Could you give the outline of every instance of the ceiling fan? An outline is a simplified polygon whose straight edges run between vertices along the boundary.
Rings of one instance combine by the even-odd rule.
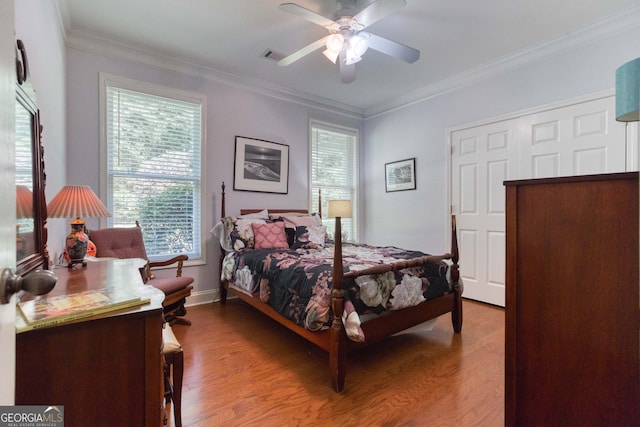
[[[356,13],[356,0],[339,0],[335,2],[338,7],[335,20],[321,15],[294,3],[284,3],[279,6],[280,10],[296,15],[316,24],[324,27],[329,31],[328,35],[285,57],[278,61],[278,65],[287,66],[320,48],[325,46],[324,55],[334,63],[339,62],[341,78],[342,83],[350,83],[355,80],[355,64],[361,60],[364,53],[370,48],[395,58],[411,63],[417,61],[420,55],[419,51],[410,47],[362,30],[375,22],[405,6],[407,0],[376,0],[369,4],[363,9]]]

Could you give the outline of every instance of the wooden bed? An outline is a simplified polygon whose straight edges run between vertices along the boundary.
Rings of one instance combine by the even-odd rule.
[[[220,280],[220,302],[225,305],[229,288],[239,298],[302,337],[328,352],[332,385],[336,392],[342,391],[345,383],[347,355],[351,351],[379,341],[392,335],[450,312],[454,331],[460,334],[462,326],[462,287],[460,280],[458,264],[459,260],[455,216],[452,216],[452,252],[437,256],[425,256],[405,261],[377,265],[368,269],[344,272],[342,257],[342,243],[338,220],[336,226],[331,297],[331,306],[333,313],[333,319],[330,328],[319,331],[311,331],[284,317],[268,304],[263,302],[259,298],[240,291],[236,291],[224,280]],[[452,292],[431,300],[427,300],[417,305],[388,313],[362,322],[361,327],[366,337],[365,342],[361,343],[350,340],[347,336],[341,319],[344,309],[344,293],[343,284],[346,279],[354,279],[359,276],[385,273],[389,271],[395,271],[443,260],[450,260]],[[276,209],[268,213],[298,212],[305,213],[309,211],[301,209]],[[225,218],[225,186],[223,182],[222,187],[221,218]],[[260,209],[241,210],[241,215],[256,212]],[[225,251],[221,248],[221,266]]]

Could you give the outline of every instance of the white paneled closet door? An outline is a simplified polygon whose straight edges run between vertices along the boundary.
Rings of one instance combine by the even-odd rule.
[[[452,137],[452,210],[457,216],[457,224],[462,278],[464,283],[464,296],[468,298],[504,306],[505,296],[505,192],[502,183],[513,178],[519,168],[519,150],[518,141],[524,139],[523,130],[519,126],[517,120],[507,120],[453,132]]]
[[[536,113],[529,116],[531,120],[530,129],[522,143],[522,168],[519,179],[596,174],[625,171],[626,160],[625,151],[625,125],[615,121],[615,98],[611,96],[547,111]]]
[[[505,306],[505,194],[503,182],[508,180],[619,172],[626,171],[627,151],[635,153],[634,149],[626,146],[624,125],[615,121],[615,96],[609,96],[540,111],[517,117],[451,131],[451,191],[452,211],[457,217],[461,273],[464,283],[464,297],[500,306]]]

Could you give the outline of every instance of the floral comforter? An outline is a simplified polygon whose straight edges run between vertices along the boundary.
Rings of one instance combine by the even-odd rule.
[[[282,315],[309,330],[319,330],[329,326],[332,319],[331,306],[331,297],[333,245],[320,249],[254,249],[227,253],[223,263],[222,279],[230,282],[237,289],[253,295],[258,294],[262,301],[269,304]],[[355,279],[345,279],[345,323],[349,337],[357,341],[364,341],[358,314],[373,313],[380,314],[388,310],[395,310],[418,304],[427,299],[432,299],[450,292],[451,286],[447,277],[448,265],[445,261],[374,276],[362,276]],[[361,244],[343,244],[344,271],[363,269],[379,264],[386,264],[427,255],[421,252],[405,250],[394,247],[377,247]]]

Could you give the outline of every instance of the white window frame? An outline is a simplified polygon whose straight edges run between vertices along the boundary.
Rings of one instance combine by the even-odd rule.
[[[196,207],[200,209],[199,240],[199,257],[194,247],[194,253],[188,253],[189,259],[184,265],[197,265],[206,263],[206,237],[204,220],[207,216],[206,206],[201,202],[206,191],[205,167],[204,162],[206,158],[205,147],[206,125],[206,95],[184,91],[104,73],[99,74],[100,121],[100,189],[103,200],[108,200],[107,129],[107,98],[106,91],[107,87],[116,87],[124,89],[183,101],[191,103],[200,104],[201,108],[200,163],[200,187],[199,202]],[[157,260],[166,259],[167,255],[156,255],[148,254],[149,260]],[[109,218],[100,220],[101,227],[109,227],[111,223]]]
[[[355,138],[355,143],[353,157],[353,184],[351,200],[352,202],[352,219],[341,218],[342,229],[344,234],[346,228],[350,230],[350,234],[345,241],[354,242],[359,242],[359,193],[360,141],[358,129],[334,124],[314,119],[309,119],[309,137],[308,141],[309,151],[308,159],[309,165],[309,205],[310,211],[317,211],[317,193],[313,193],[316,184],[313,180],[313,133],[315,129],[320,129],[344,134]],[[322,193],[322,207],[323,225],[327,225],[327,231],[330,236],[333,236],[335,225],[335,219],[327,217],[326,206],[330,196]]]

